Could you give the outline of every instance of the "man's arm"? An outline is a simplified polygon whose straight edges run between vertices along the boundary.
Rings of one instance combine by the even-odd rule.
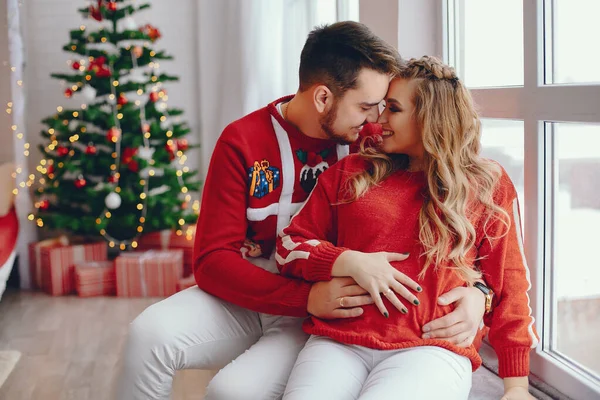
[[[303,317],[307,315],[307,303],[311,285],[304,281],[290,278],[268,272],[244,259],[239,250],[246,236],[247,230],[246,210],[247,203],[245,167],[242,156],[234,146],[221,138],[215,147],[204,187],[201,212],[198,220],[194,248],[194,273],[198,286],[205,291],[227,301],[252,310],[272,314]],[[237,136],[227,132],[228,127],[222,136],[230,137]]]

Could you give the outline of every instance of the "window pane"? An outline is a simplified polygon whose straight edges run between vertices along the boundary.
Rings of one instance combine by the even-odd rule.
[[[600,82],[600,72],[596,67],[600,62],[600,47],[598,43],[600,36],[600,25],[597,20],[600,13],[600,0],[553,0],[546,2],[546,13],[551,16],[547,21],[545,34],[548,45],[546,56],[546,83],[579,83]]]
[[[497,161],[504,168],[515,185],[518,195],[522,224],[524,224],[524,125],[523,121],[514,120],[482,119],[482,155],[487,158]]]
[[[600,378],[600,342],[597,337],[600,330],[600,258],[597,253],[600,242],[600,125],[558,123],[551,124],[548,130],[554,139],[555,169],[554,183],[552,191],[554,201],[553,214],[553,275],[552,309],[553,325],[551,349]]]
[[[523,5],[522,0],[462,0],[455,3],[464,5],[464,10],[457,12],[458,19],[463,18],[462,24],[464,31],[463,37],[457,45],[458,69],[461,76],[468,87],[515,86],[523,85],[524,68],[523,59]],[[457,21],[460,27],[461,21]]]

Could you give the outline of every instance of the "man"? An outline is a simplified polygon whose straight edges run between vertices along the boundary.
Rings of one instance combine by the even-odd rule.
[[[276,236],[287,224],[309,195],[320,173],[349,153],[348,144],[356,141],[363,125],[377,120],[378,106],[387,91],[390,78],[401,61],[398,53],[360,23],[342,22],[316,29],[310,33],[301,55],[299,89],[295,96],[285,97],[232,123],[225,129],[216,145],[204,188],[202,206],[196,232],[194,261],[195,275],[199,288],[190,288],[148,308],[132,323],[124,355],[124,371],[119,388],[119,399],[168,399],[174,371],[186,368],[215,369],[230,363],[217,374],[208,387],[206,399],[276,399],[282,396],[291,369],[307,338],[300,328],[303,317],[310,314],[320,318],[346,318],[360,316],[363,306],[371,304],[370,296],[349,278],[338,278],[328,282],[315,284],[278,275],[273,253]],[[445,295],[447,303],[459,300],[456,311],[431,324],[429,334],[471,344],[483,314],[484,296],[476,289],[461,288]],[[390,261],[403,259],[403,255],[390,255]]]

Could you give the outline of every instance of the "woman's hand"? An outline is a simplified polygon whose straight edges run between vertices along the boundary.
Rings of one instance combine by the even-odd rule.
[[[383,295],[401,312],[405,314],[409,311],[402,302],[398,299],[397,294],[416,305],[420,304],[415,295],[410,292],[407,287],[419,293],[422,289],[417,283],[393,267],[389,262],[396,261],[402,261],[408,258],[408,254],[403,254],[383,252],[373,253],[365,253],[349,250],[342,253],[334,263],[332,271],[332,276],[350,276],[364,289],[370,294],[381,313],[387,318],[389,314],[380,295]]]

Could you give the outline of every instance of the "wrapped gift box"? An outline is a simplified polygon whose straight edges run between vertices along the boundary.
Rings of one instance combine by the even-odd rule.
[[[177,292],[184,290],[191,287],[196,286],[196,281],[194,276],[190,275],[179,280],[177,284]]]
[[[30,277],[32,289],[42,289],[42,261],[41,252],[43,248],[48,248],[62,246],[67,246],[69,242],[67,236],[61,236],[59,237],[45,240],[29,244]]]
[[[109,295],[116,295],[116,275],[114,262],[110,261],[104,261],[102,262],[83,262],[75,264],[74,268],[75,272],[75,285],[77,293],[81,297],[87,297]]]
[[[53,296],[70,294],[74,292],[75,288],[74,269],[74,264],[84,261],[107,261],[107,247],[106,242],[102,242],[74,244],[63,246],[60,245],[47,247],[42,247],[40,251],[41,263],[41,285],[42,289]]]
[[[148,233],[141,236],[138,241],[138,245],[137,249],[141,251],[146,250],[158,250],[179,249],[183,250],[184,276],[192,275],[194,237],[195,233],[195,226],[183,229],[183,235],[177,235],[175,231],[170,230],[166,230]]]
[[[184,252],[180,249],[174,250],[150,250],[143,252],[124,253],[115,259],[117,290],[117,296],[126,297],[167,297],[177,292],[177,283],[183,276],[183,260]]]
[[[261,162],[255,161],[254,166],[249,168],[247,172],[248,174],[249,190],[248,195],[261,198],[270,193],[278,187],[280,183],[280,172],[278,168],[270,166],[270,163],[266,160],[262,160]]]

